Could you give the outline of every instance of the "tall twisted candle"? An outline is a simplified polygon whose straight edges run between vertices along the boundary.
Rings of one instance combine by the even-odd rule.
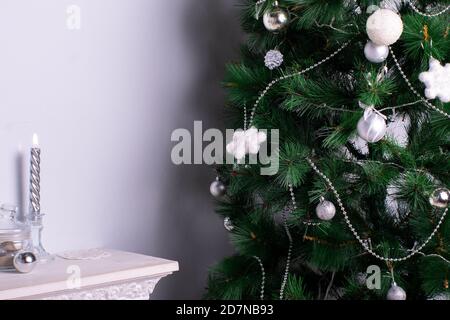
[[[31,149],[31,159],[30,182],[30,201],[31,209],[32,213],[40,213],[40,158],[41,150],[38,141],[38,137],[35,133],[33,136],[33,145]]]

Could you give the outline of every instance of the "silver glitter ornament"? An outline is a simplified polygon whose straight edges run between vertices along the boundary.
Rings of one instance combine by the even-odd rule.
[[[210,186],[210,191],[213,196],[217,198],[219,198],[223,197],[226,193],[226,187],[221,181],[217,179],[217,180],[213,182]]]
[[[449,204],[450,197],[450,193],[449,189],[443,188],[439,188],[432,193],[429,199],[431,205],[438,208],[447,208]]]
[[[322,198],[321,201],[316,208],[316,213],[319,219],[320,219],[324,221],[329,221],[333,219],[336,213],[336,209],[333,203]]]
[[[394,282],[389,290],[387,294],[387,300],[406,300],[406,293],[404,289],[400,287]]]
[[[225,217],[224,220],[224,226],[226,230],[230,232],[234,230],[234,226],[232,222],[230,217]]]
[[[359,121],[357,127],[358,135],[363,139],[368,142],[373,143],[377,142],[383,139],[386,133],[387,127],[386,119],[380,114],[372,108],[368,108],[365,112],[363,117]]]
[[[380,63],[384,61],[385,61],[389,54],[389,50],[388,46],[382,45],[377,45],[372,42],[373,41],[368,41],[366,45],[365,44],[364,52],[365,56],[370,62],[375,63]]]
[[[273,7],[265,11],[263,17],[263,22],[266,29],[271,32],[277,32],[281,31],[287,27],[290,21],[289,12],[285,9],[278,7],[278,3],[275,2]]]
[[[284,58],[282,53],[280,51],[276,50],[269,50],[265,56],[265,65],[268,69],[272,70],[281,66],[284,60],[282,59]]]
[[[35,254],[31,252],[19,252],[14,256],[13,263],[16,270],[21,273],[28,273],[32,271],[36,266],[38,262],[38,260]]]

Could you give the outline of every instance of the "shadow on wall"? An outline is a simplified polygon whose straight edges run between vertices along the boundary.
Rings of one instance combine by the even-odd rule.
[[[164,206],[158,226],[166,241],[158,245],[158,249],[164,248],[162,255],[180,261],[180,272],[161,281],[152,299],[200,299],[205,291],[208,269],[227,255],[232,253],[227,234],[223,227],[223,221],[214,211],[215,204],[209,192],[209,186],[214,178],[214,168],[203,165],[171,166],[167,176],[166,187],[161,193]],[[226,124],[224,117],[225,93],[221,85],[226,63],[237,58],[242,37],[239,24],[239,9],[235,4],[239,1],[219,0],[212,1],[202,0],[193,0],[186,3],[183,27],[188,48],[193,61],[188,61],[197,68],[184,99],[184,115],[190,115],[176,123],[177,127],[192,129],[194,120],[203,120],[203,130],[209,128],[224,129]],[[167,151],[169,157],[173,143]]]

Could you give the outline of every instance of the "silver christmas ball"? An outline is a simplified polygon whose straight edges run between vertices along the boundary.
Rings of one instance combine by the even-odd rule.
[[[15,255],[13,260],[13,264],[16,270],[21,273],[28,273],[32,271],[36,266],[38,262],[38,260],[35,254],[31,252],[20,252]]]
[[[223,197],[226,193],[226,186],[219,180],[215,180],[210,186],[210,191],[213,196],[217,198]]]
[[[438,208],[447,208],[449,204],[450,196],[450,192],[448,189],[444,188],[439,188],[432,193],[429,199],[431,205]]]
[[[320,202],[316,208],[316,213],[319,219],[326,221],[329,221],[333,219],[336,213],[336,209],[333,203],[329,201],[324,200]]]
[[[227,217],[225,217],[224,220],[224,226],[226,230],[230,232],[234,230],[234,226],[231,220],[231,218]]]
[[[275,7],[266,10],[263,16],[263,22],[266,29],[271,32],[276,32],[274,33],[281,31],[287,27],[289,23],[290,18],[289,16],[289,12],[286,10],[277,6],[273,6]]]
[[[387,128],[387,124],[385,119],[380,115],[376,112],[370,112],[372,113],[366,114],[362,117],[358,123],[357,127],[358,135],[363,139],[368,142],[373,143],[377,142],[384,138]]]
[[[368,41],[366,45],[365,44],[364,52],[365,56],[370,62],[375,63],[380,63],[384,61],[385,61],[389,54],[389,50],[388,46],[382,45],[377,45],[372,42],[373,41]]]
[[[394,283],[389,290],[387,294],[387,300],[406,300],[406,293],[403,288],[402,288],[398,286]]]
[[[434,295],[427,299],[428,300],[442,300],[442,301],[446,300],[450,300],[450,294],[448,293],[442,292],[444,293],[439,293]]]

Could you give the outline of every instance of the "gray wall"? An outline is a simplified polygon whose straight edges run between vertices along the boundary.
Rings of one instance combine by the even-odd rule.
[[[46,214],[44,241],[50,251],[95,247],[110,247],[179,260],[181,269],[178,274],[162,281],[156,290],[155,298],[199,298],[203,292],[209,266],[231,251],[221,220],[214,214],[214,204],[209,194],[209,185],[214,177],[212,168],[201,166],[175,167],[170,160],[170,135],[175,128],[193,128],[193,120],[204,120],[204,128],[215,127],[223,128],[224,93],[220,85],[226,62],[237,58],[240,36],[238,10],[230,0],[0,0],[0,38],[2,42],[0,53],[0,201],[18,203],[22,209],[27,207],[28,151],[32,133],[39,133],[42,147],[42,206]],[[76,3],[82,10],[81,30],[71,31],[66,28],[66,7]]]

